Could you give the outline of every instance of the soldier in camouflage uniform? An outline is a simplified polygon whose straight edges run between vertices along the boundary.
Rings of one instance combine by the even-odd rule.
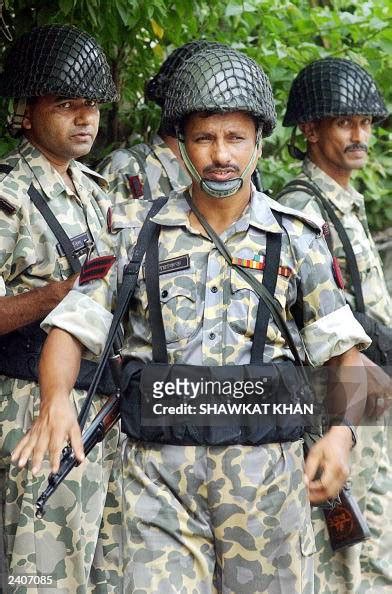
[[[35,503],[49,473],[49,460],[40,471],[29,464],[22,469],[10,463],[12,451],[38,415],[40,404],[40,392],[36,378],[38,354],[45,336],[40,336],[39,322],[70,290],[87,253],[94,252],[94,243],[106,219],[106,213],[111,201],[101,188],[106,188],[105,180],[74,159],[88,153],[97,133],[99,121],[98,103],[115,100],[116,91],[105,56],[93,38],[73,27],[57,25],[37,28],[19,38],[9,51],[0,81],[0,96],[14,98],[9,124],[11,133],[22,136],[19,147],[1,161],[0,196],[0,298],[2,310],[0,335],[0,433],[2,500],[6,507],[1,510],[5,531],[1,536],[9,562],[10,581],[17,586],[11,591],[22,594],[27,588],[18,584],[17,576],[50,574],[53,587],[42,591],[70,594],[87,592],[88,576],[94,553],[109,477],[118,439],[118,429],[114,428],[105,441],[92,452],[87,464],[78,468],[56,493],[53,509],[44,520],[35,519]],[[58,238],[52,224],[33,198],[38,195],[70,240],[71,254],[67,255],[65,243]],[[77,388],[72,394],[72,401],[78,411],[87,392]],[[96,396],[91,416],[101,407],[102,396]],[[35,581],[27,587],[29,593],[41,591]],[[63,415],[60,402],[54,414]]]
[[[302,173],[282,191],[279,201],[310,216],[321,216],[327,219],[331,236],[331,249],[340,264],[344,281],[346,299],[354,311],[359,309],[348,257],[337,228],[320,200],[326,200],[345,229],[352,247],[359,272],[365,311],[368,316],[390,329],[392,320],[392,303],[386,287],[380,259],[368,227],[363,196],[350,185],[351,174],[365,165],[372,125],[387,117],[387,111],[373,80],[368,73],[356,64],[347,60],[327,58],[315,62],[303,69],[293,83],[284,120],[286,126],[299,126],[307,141],[306,155],[295,146],[291,145],[291,154],[303,159]],[[315,570],[318,590],[324,594],[384,594],[392,588],[392,476],[387,441],[387,429],[382,407],[377,406],[378,398],[391,393],[390,379],[368,359],[363,358],[368,369],[375,377],[371,379],[367,405],[368,418],[365,426],[359,428],[359,444],[354,453],[352,465],[352,489],[367,520],[371,533],[371,540],[334,554],[331,550],[322,515],[318,509],[313,511],[317,550]],[[310,187],[300,186],[303,182],[313,184],[321,197]],[[385,350],[391,349],[392,345],[384,345]]]
[[[109,186],[109,193],[118,200],[133,198],[153,199],[168,195],[172,190],[179,191],[190,185],[191,179],[182,164],[178,148],[177,139],[169,133],[161,122],[159,132],[153,135],[149,144],[142,143],[127,149],[119,149],[112,152],[97,166],[96,170],[107,179]],[[167,89],[171,79],[177,68],[186,60],[197,52],[212,47],[218,47],[218,43],[200,40],[188,43],[173,51],[163,64],[157,73],[146,85],[145,98],[155,103],[162,109],[164,104]]]
[[[165,109],[166,124],[178,133],[183,157],[192,177],[192,199],[187,191],[173,194],[153,219],[159,226],[159,294],[169,363],[227,367],[249,364],[259,299],[246,280],[226,262],[204,231],[193,209],[197,206],[232,254],[259,280],[267,244],[274,237],[282,240],[275,294],[291,332],[300,341],[290,310],[301,291],[305,325],[300,335],[313,363],[318,366],[333,358],[336,364],[361,363],[357,348],[370,344],[367,336],[352,315],[333,278],[330,257],[318,223],[296,211],[284,207],[253,189],[249,179],[261,151],[261,135],[269,136],[277,120],[269,80],[255,62],[233,50],[213,48],[195,55],[180,67],[169,91]],[[336,426],[310,451],[304,479],[302,440],[237,440],[216,440],[213,432],[210,443],[193,443],[191,429],[185,428],[179,443],[128,439],[123,454],[124,519],[123,555],[124,583],[122,591],[149,594],[185,594],[286,592],[309,594],[313,593],[313,540],[308,493],[314,502],[335,495],[345,479],[352,438],[350,427]],[[84,268],[76,286],[42,324],[50,332],[41,361],[43,390],[53,398],[69,393],[82,352],[98,357],[104,346],[123,273],[152,202],[127,201],[113,209],[108,230],[102,235],[97,259]],[[150,266],[141,267],[133,299],[124,320],[124,358],[147,362],[152,360],[152,329],[146,287]],[[278,363],[294,357],[284,337],[268,313],[265,326],[264,361]],[[51,422],[43,410],[32,435],[18,446],[16,455],[22,459],[32,454],[37,465],[42,459],[41,447],[46,450]],[[70,437],[77,459],[83,454],[75,423],[62,426],[62,437]],[[101,275],[88,275],[111,254],[115,256]],[[67,354],[68,368],[58,366],[58,349]],[[51,460],[55,465],[61,450],[51,441]],[[323,472],[318,480],[314,475],[322,460]]]

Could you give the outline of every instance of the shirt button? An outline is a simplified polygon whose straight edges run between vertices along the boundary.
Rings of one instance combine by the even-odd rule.
[[[211,289],[212,294],[213,293],[217,293],[218,289],[218,288],[217,286],[213,286]]]
[[[214,332],[210,332],[209,334],[209,338],[212,340],[214,340],[216,336]]]
[[[161,293],[161,297],[164,298],[166,298],[168,296],[168,292],[167,290],[163,290]]]

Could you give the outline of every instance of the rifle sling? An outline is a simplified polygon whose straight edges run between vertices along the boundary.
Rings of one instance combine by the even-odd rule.
[[[314,197],[319,205],[325,220],[329,219],[334,226],[343,246],[353,287],[356,304],[356,310],[365,314],[365,307],[362,288],[361,279],[355,255],[348,235],[341,222],[337,216],[332,206],[316,184],[303,180],[294,180],[286,185],[276,198],[295,191],[302,191]],[[327,243],[332,256],[334,256],[333,244],[331,236],[326,236]]]
[[[78,417],[78,421],[81,429],[82,430],[86,422],[91,403],[96,391],[117,334],[117,330],[124,315],[135,290],[139,272],[144,255],[151,240],[157,226],[151,219],[166,203],[168,199],[167,197],[162,197],[154,201],[148,213],[138,236],[137,241],[132,254],[132,258],[124,269],[123,280],[118,294],[117,305],[114,312],[112,321],[104,348],[96,371],[93,379]]]

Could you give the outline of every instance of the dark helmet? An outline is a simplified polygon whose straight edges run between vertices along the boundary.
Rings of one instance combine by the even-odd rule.
[[[386,107],[373,79],[364,69],[354,62],[344,59],[327,57],[314,62],[305,67],[297,76],[293,82],[290,90],[286,113],[283,122],[286,127],[330,117],[346,115],[371,115],[376,123],[386,118],[388,114]]]
[[[32,97],[47,95],[55,95],[67,97],[81,97],[102,102],[113,101],[117,99],[117,94],[108,63],[103,51],[93,37],[73,26],[63,25],[50,25],[35,28],[24,34],[13,44],[5,58],[4,70],[0,77],[0,96],[13,98]]]
[[[211,42],[204,40],[195,40],[175,49],[163,63],[156,75],[147,82],[145,89],[145,96],[146,100],[151,100],[163,108],[168,86],[173,75],[181,64],[196,53],[202,50],[218,47],[228,48],[228,46],[215,42]]]
[[[179,67],[169,86],[164,107],[163,119],[166,129],[174,130],[179,126],[186,115],[196,112],[214,112],[221,113],[235,111],[244,111],[254,116],[260,124],[264,137],[270,135],[276,124],[276,114],[272,91],[269,80],[259,65],[247,56],[233,49],[226,47],[216,47],[199,52],[191,57]]]

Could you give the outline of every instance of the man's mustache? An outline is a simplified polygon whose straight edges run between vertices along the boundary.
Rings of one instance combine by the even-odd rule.
[[[211,164],[211,165],[206,166],[203,170],[203,175],[205,175],[211,173],[224,173],[233,172],[238,173],[240,172],[240,168],[236,165],[235,164],[231,164],[223,166]]]
[[[348,145],[344,150],[344,152],[350,152],[358,150],[362,150],[368,153],[368,147],[366,144],[360,143],[355,143]]]

